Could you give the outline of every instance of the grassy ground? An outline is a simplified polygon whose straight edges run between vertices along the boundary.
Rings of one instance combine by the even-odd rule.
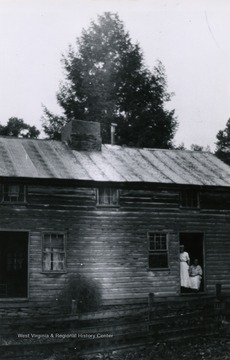
[[[163,343],[158,343],[149,347],[143,346],[135,349],[127,350],[107,351],[98,353],[93,355],[81,355],[78,353],[71,352],[67,354],[57,354],[45,360],[119,360],[172,360],[176,359],[191,360],[230,360],[230,338],[219,338],[207,337],[205,338],[197,338],[197,339]]]
[[[0,359],[15,360],[16,358],[20,360],[175,360],[230,360],[230,334],[223,337],[220,336],[216,337],[198,337],[194,339],[187,339],[182,341],[156,342],[151,345],[142,345],[138,347],[130,347],[123,350],[106,350],[83,355],[78,347],[74,347],[74,342],[67,344],[46,344],[45,347],[42,343],[39,348],[35,346],[32,350],[27,346],[25,346],[24,354],[14,353],[6,346],[4,352],[0,352]],[[101,344],[104,348],[108,347],[108,343]]]

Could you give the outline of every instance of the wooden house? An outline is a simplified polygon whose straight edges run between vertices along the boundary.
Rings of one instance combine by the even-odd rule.
[[[81,121],[72,121],[63,129],[62,141],[25,139],[0,137],[0,174],[1,194],[0,217],[0,307],[22,303],[43,307],[57,295],[70,275],[81,274],[101,284],[103,304],[124,304],[130,302],[136,302],[148,297],[150,293],[157,297],[181,297],[180,278],[179,247],[183,243],[192,260],[197,257],[204,273],[200,293],[205,294],[215,294],[216,284],[222,284],[223,291],[230,294],[230,168],[211,153],[180,150],[141,149],[112,145],[101,145],[100,124]]]

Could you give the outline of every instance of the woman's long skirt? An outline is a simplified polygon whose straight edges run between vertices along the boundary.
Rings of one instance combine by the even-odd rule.
[[[181,260],[180,265],[180,273],[181,287],[189,288],[190,286],[189,268],[189,267],[187,263],[183,261],[183,263]]]

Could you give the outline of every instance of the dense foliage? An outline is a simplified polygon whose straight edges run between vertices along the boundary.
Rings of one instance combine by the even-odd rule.
[[[216,154],[219,158],[225,162],[230,165],[230,119],[227,120],[226,126],[224,130],[220,130],[217,134],[216,139],[217,137],[216,148]]]
[[[81,37],[77,39],[77,51],[70,47],[67,56],[62,58],[67,80],[61,85],[57,95],[57,99],[64,112],[64,116],[60,117],[53,114],[46,108],[44,109],[43,128],[49,138],[59,138],[61,128],[66,121],[73,119],[77,119],[89,121],[97,121],[101,123],[103,143],[110,143],[110,123],[117,123],[116,140],[117,144],[163,148],[170,148],[177,126],[177,122],[174,116],[174,110],[170,111],[165,108],[165,103],[170,100],[170,95],[167,91],[167,82],[164,68],[161,62],[158,62],[152,73],[144,64],[143,55],[138,44],[132,43],[128,32],[125,31],[123,22],[119,18],[117,14],[105,13],[92,22],[88,29],[82,31]]]
[[[25,123],[23,120],[16,117],[11,117],[5,126],[1,125],[0,126],[0,135],[9,136],[19,137],[24,138],[36,138],[39,136],[40,132],[35,126],[31,126]]]

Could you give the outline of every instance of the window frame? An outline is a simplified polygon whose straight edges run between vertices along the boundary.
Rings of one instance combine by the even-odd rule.
[[[41,250],[42,254],[41,259],[42,273],[51,274],[62,274],[67,272],[67,260],[66,262],[67,256],[67,245],[66,247],[67,239],[67,233],[63,231],[43,231],[42,234],[42,239]],[[51,235],[49,236],[56,235],[62,235],[63,237],[63,251],[61,252],[59,252],[59,254],[62,253],[63,255],[63,269],[57,270],[56,268],[55,270],[51,269],[45,269],[45,265],[44,267],[45,261],[45,254],[49,253],[44,250],[45,236],[46,235]]]
[[[180,193],[180,207],[183,209],[200,209],[200,192],[194,189],[190,190],[186,189],[188,190],[181,190]]]
[[[120,193],[119,189],[112,187],[100,187],[96,189],[96,197],[97,201],[96,203],[97,207],[103,207],[110,208],[119,207],[120,205]],[[115,194],[116,199],[116,203],[108,202],[110,203],[104,203],[100,202],[100,201],[102,194],[100,194],[100,191],[105,191],[107,190],[115,192],[113,194],[108,197],[111,199],[112,199]]]
[[[23,184],[13,183],[3,183],[1,187],[1,203],[6,204],[25,204],[27,201],[27,186]],[[9,189],[12,186],[19,186],[18,197],[20,199],[10,200]],[[12,197],[15,195],[11,195]],[[16,194],[15,197],[17,196]],[[9,199],[6,198],[8,197]]]
[[[169,270],[169,235],[167,232],[155,231],[149,231],[147,232],[148,248],[148,269],[152,271],[159,270],[157,271],[162,271]],[[150,246],[150,237],[151,235],[158,236],[164,236],[166,241],[166,248],[164,249],[151,249]],[[165,254],[166,256],[167,266],[165,267],[151,267],[150,264],[150,256],[153,255],[157,255],[159,254]]]

